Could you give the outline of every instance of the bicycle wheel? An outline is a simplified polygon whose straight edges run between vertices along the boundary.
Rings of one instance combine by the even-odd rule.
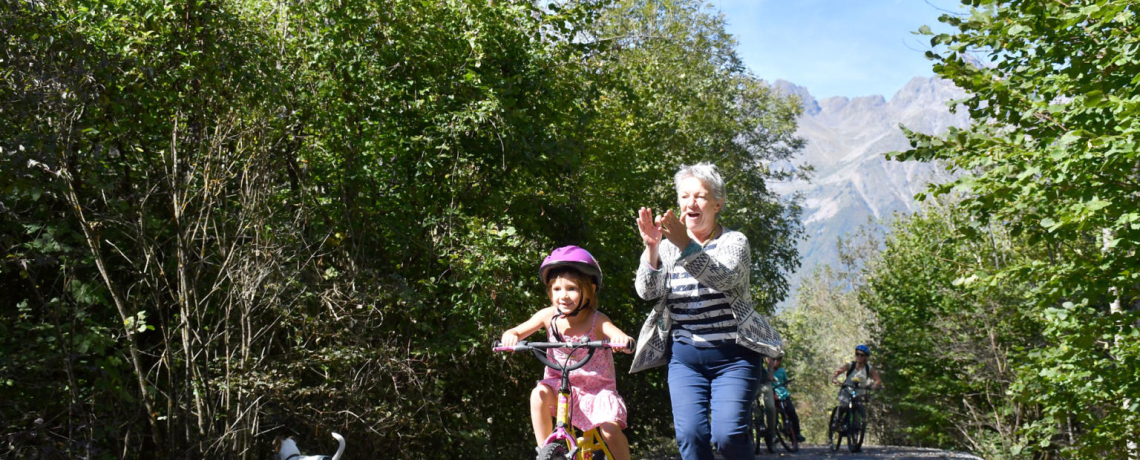
[[[855,453],[860,452],[864,440],[866,425],[865,409],[861,406],[856,406],[852,412],[850,430],[848,437],[848,447],[851,453]]]
[[[565,444],[557,440],[556,442],[550,443],[542,447],[537,454],[536,460],[568,460],[568,450]]]
[[[842,439],[842,424],[838,408],[832,408],[828,430],[828,445],[833,452],[839,449]]]
[[[760,453],[760,445],[765,445],[769,452],[774,452],[772,444],[772,437],[768,435],[768,426],[764,419],[764,414],[766,410],[763,396],[756,396],[756,405],[752,406],[752,421],[750,433],[752,436],[752,453],[756,454]]]
[[[780,441],[784,448],[789,452],[795,452],[799,450],[798,441],[796,437],[794,428],[786,410],[786,408],[782,408],[779,415],[780,417],[780,427],[778,431],[780,435]],[[784,404],[790,404],[790,402]]]
[[[749,434],[751,435],[754,445],[754,454],[759,454],[761,447],[761,441],[764,436],[764,428],[763,415],[760,408],[761,408],[763,403],[762,398],[758,397],[757,398],[753,406],[752,417],[750,424]]]
[[[788,441],[786,438],[783,421],[778,421],[776,427],[772,430],[773,434],[774,444],[778,443],[783,446],[784,449],[790,451]]]

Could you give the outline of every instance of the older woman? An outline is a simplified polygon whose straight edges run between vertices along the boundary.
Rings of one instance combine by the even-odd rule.
[[[724,182],[713,164],[703,163],[681,167],[674,178],[679,208],[677,214],[670,210],[654,219],[651,208],[640,208],[637,222],[645,247],[636,277],[636,288],[640,298],[660,299],[642,329],[631,373],[668,363],[668,378],[678,447],[684,460],[713,459],[711,441],[727,459],[753,459],[752,442],[748,432],[752,400],[765,379],[762,355],[779,356],[781,340],[771,325],[753,309],[749,288],[750,253],[749,242],[743,234],[723,227],[717,220],[726,203]],[[769,386],[765,394],[768,409],[774,407]],[[775,419],[769,410],[768,421]]]

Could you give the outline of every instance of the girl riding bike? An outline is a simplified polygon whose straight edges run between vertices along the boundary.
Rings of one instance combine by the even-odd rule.
[[[540,276],[546,287],[552,306],[542,309],[525,322],[503,333],[501,340],[502,346],[511,347],[545,326],[549,341],[564,342],[606,340],[629,353],[633,339],[616,327],[606,315],[597,310],[596,292],[602,287],[602,272],[593,255],[575,245],[555,249],[540,265]],[[572,397],[571,420],[576,428],[587,431],[596,427],[616,460],[628,460],[630,455],[628,442],[622,430],[626,425],[627,414],[625,402],[617,392],[612,351],[600,350],[581,368],[571,371]],[[557,401],[556,391],[561,377],[561,372],[547,367],[543,377],[531,394],[530,401],[532,424],[537,444],[541,447],[552,430]],[[568,353],[560,348],[547,351],[549,360],[556,362],[575,361],[583,358],[587,350],[579,349]]]

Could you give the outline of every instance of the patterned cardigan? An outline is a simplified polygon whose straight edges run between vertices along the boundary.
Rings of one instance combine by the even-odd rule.
[[[659,258],[663,269],[652,269],[643,255],[634,283],[638,294],[644,300],[660,299],[642,326],[630,373],[666,364],[668,359],[668,339],[671,327],[670,313],[666,303],[669,291],[668,276],[678,265],[701,283],[726,295],[737,323],[737,344],[767,356],[779,356],[782,346],[782,338],[765,318],[754,309],[750,293],[750,246],[745,234],[727,229],[717,238],[716,247],[707,251],[694,241],[683,252],[664,238],[659,245]]]

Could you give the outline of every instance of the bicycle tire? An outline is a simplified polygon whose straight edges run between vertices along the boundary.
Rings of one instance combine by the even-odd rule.
[[[866,423],[865,410],[862,406],[858,406],[853,409],[851,417],[852,421],[850,428],[850,432],[848,435],[848,447],[850,452],[857,453],[861,451],[865,435]]]
[[[838,451],[843,438],[842,431],[841,420],[839,420],[838,407],[832,409],[828,429],[828,446],[832,452]]]
[[[789,445],[787,439],[786,441],[786,436],[783,432],[783,425],[778,424],[776,429],[772,431],[774,432],[772,437],[774,438],[773,446],[778,443],[782,446],[785,450],[790,451]]]
[[[779,414],[780,420],[780,429],[776,431],[780,434],[780,442],[786,451],[791,452],[797,452],[799,449],[798,442],[795,431],[787,411],[786,404],[792,404],[788,401],[782,406]]]
[[[568,451],[566,445],[561,442],[554,442],[544,445],[537,453],[536,460],[569,460]]]
[[[763,402],[761,397],[757,397],[753,407],[751,423],[750,422],[749,433],[752,438],[754,446],[754,455],[759,454],[761,447],[761,437],[764,436],[764,430],[763,415],[760,409],[762,406]]]

